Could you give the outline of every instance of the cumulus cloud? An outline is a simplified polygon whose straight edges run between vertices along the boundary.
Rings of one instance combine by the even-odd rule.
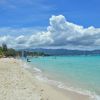
[[[9,47],[18,48],[26,48],[43,47],[61,48],[74,49],[100,49],[100,28],[96,28],[92,26],[91,26],[87,28],[82,27],[84,26],[77,25],[66,20],[66,18],[62,15],[58,15],[60,16],[53,16],[49,19],[50,23],[50,24],[47,28],[47,30],[43,31],[33,32],[33,34],[31,34],[28,33],[30,29],[23,29],[28,31],[27,32],[27,33],[24,30],[25,33],[24,35],[14,36],[9,35],[7,36],[0,36],[0,44],[4,43],[3,42],[8,44]],[[22,34],[20,30],[12,31],[12,29],[10,29],[10,32],[15,32],[16,34],[16,31]],[[32,29],[31,32],[32,33]]]

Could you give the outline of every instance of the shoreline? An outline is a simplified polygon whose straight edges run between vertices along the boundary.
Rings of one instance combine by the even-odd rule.
[[[0,99],[3,100],[70,100],[66,98],[68,97],[67,96],[60,92],[59,92],[55,89],[54,89],[50,86],[39,81],[33,77],[33,75],[27,70],[23,67],[24,64],[25,63],[17,59],[9,58],[3,58],[1,59],[0,60]]]
[[[52,85],[37,79],[35,76],[35,73],[31,70],[30,72],[30,69],[27,69],[27,63],[24,62],[24,61],[16,59],[10,58],[1,58],[0,61],[0,80],[1,78],[0,83],[0,99],[5,100],[92,100],[87,96],[83,95],[70,91],[63,90]],[[25,65],[26,63],[26,67],[25,69]]]
[[[77,90],[73,88],[67,87],[63,87],[61,82],[54,80],[53,80],[50,78],[46,77],[44,73],[42,73],[42,71],[36,67],[34,65],[29,65],[31,64],[27,65],[28,67],[27,67],[27,71],[28,69],[30,73],[31,71],[33,78],[35,76],[37,80],[37,81],[42,82],[42,84],[50,86],[53,90],[54,89],[59,92],[64,94],[68,99],[69,100],[99,100],[94,98],[95,95],[93,93],[93,95],[89,92],[88,94],[86,90],[86,93],[79,90]],[[29,66],[30,66],[31,66],[30,68]],[[32,67],[32,66],[33,66],[35,67]],[[59,100],[58,98],[57,100]]]

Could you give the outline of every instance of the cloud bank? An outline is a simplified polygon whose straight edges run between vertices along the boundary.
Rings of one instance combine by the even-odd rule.
[[[30,35],[30,33],[27,33],[31,31],[29,30],[31,29],[26,29],[27,31],[28,32],[22,35],[21,31],[22,32],[25,32],[25,30],[24,31],[16,30],[13,29],[13,32],[12,29],[12,28],[5,30],[5,33],[9,32],[15,33],[15,34],[19,32],[20,35],[16,36],[12,35],[4,35],[0,36],[0,46],[2,43],[6,43],[9,47],[18,48],[16,49],[25,48],[36,48],[40,47],[58,48],[75,49],[100,49],[100,28],[96,28],[92,26],[91,26],[87,28],[82,27],[84,26],[77,25],[66,20],[66,18],[62,15],[55,16],[53,15],[49,20],[50,25],[49,25],[45,31],[40,31],[36,32],[36,31],[32,33],[32,30]],[[0,32],[1,34],[2,30],[0,27]]]

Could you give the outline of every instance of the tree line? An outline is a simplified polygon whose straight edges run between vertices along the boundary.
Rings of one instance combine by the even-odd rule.
[[[0,57],[14,57],[18,55],[18,53],[15,49],[11,48],[7,48],[7,45],[6,44],[2,44],[2,46],[0,48]]]
[[[30,51],[25,51],[19,50],[19,51],[12,48],[8,48],[6,44],[2,44],[2,46],[0,48],[0,57],[17,57],[17,56],[21,57],[22,56],[22,52],[24,52],[24,56],[33,56],[31,57],[38,56],[47,56],[49,55],[42,52],[38,52]]]

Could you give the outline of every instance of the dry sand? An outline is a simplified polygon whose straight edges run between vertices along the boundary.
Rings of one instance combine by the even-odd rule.
[[[64,93],[59,92],[55,89],[50,86],[36,80],[29,71],[25,70],[22,66],[22,62],[18,60],[11,58],[4,58],[0,59],[0,100],[68,100],[66,96],[66,95],[62,94]]]

